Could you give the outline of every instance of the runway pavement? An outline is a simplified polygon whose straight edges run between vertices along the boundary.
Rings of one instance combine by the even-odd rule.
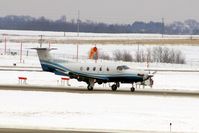
[[[167,96],[175,96],[194,97],[199,97],[199,91],[182,90],[178,90],[172,89],[174,90],[168,89],[170,90],[164,89],[136,89],[135,92],[131,92],[129,88],[129,90],[122,90],[122,88],[120,88],[116,91],[113,91],[109,88],[94,88],[94,90],[92,91],[88,91],[86,87],[85,88],[81,87],[76,87],[58,86],[48,86],[24,85],[0,85],[0,90],[10,90],[29,91],[35,91],[60,92],[76,93],[91,94],[113,94],[122,95],[120,94],[129,95],[148,95]]]
[[[0,128],[0,133],[169,133],[169,130],[168,132],[164,131],[150,131],[134,130],[119,130],[103,129],[36,129],[26,128],[28,129],[24,128]],[[183,133],[181,132],[171,132],[174,133]]]

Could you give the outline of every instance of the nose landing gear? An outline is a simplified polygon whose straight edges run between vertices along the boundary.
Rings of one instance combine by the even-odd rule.
[[[134,89],[136,88],[132,87],[130,88],[131,92],[134,92],[136,90]]]
[[[132,87],[130,88],[131,92],[134,92],[135,90],[134,83],[132,83]]]

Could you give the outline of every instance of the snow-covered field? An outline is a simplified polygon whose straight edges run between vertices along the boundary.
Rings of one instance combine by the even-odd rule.
[[[0,91],[0,125],[1,127],[42,128],[58,129],[71,128],[79,128],[102,129],[134,130],[151,131],[164,131],[169,132],[169,124],[172,123],[172,131],[185,132],[199,132],[199,116],[198,112],[199,108],[199,98],[167,97],[147,96],[125,95],[101,94],[85,94],[63,93],[39,92],[8,91]]]
[[[14,36],[19,37],[19,36],[27,38],[28,36],[31,37],[38,37],[41,35],[43,35],[45,37],[53,37],[61,39],[66,37],[73,38],[78,36],[78,34],[80,38],[82,38],[87,39],[85,38],[94,39],[101,39],[99,38],[108,39],[162,39],[162,34],[135,34],[129,33],[125,34],[123,33],[119,34],[101,33],[89,33],[65,32],[60,32],[42,31],[32,31],[14,30],[0,30],[0,34],[3,35],[11,35],[13,38]],[[199,38],[199,36],[197,35],[164,35],[164,38],[173,39],[186,39],[191,37],[192,38]]]
[[[135,130],[158,131],[164,131],[169,132],[169,124],[172,123],[172,131],[185,132],[199,132],[199,117],[198,113],[199,109],[199,99],[197,98],[180,97],[150,96],[125,95],[103,94],[78,94],[70,93],[34,92],[12,91],[6,91],[0,90],[0,127],[21,127],[54,128],[71,128],[112,129]],[[199,72],[157,72],[154,78],[154,84],[153,89],[176,89],[199,90]],[[51,73],[43,72],[10,71],[9,71],[0,71],[0,84],[18,84],[18,76],[25,76],[28,78],[27,83],[29,85],[50,85],[59,86],[61,77]],[[38,59],[33,52],[29,52],[27,57],[28,48],[39,47],[39,44],[23,44],[23,49],[24,53],[22,57],[22,62],[21,64],[19,55],[14,56],[10,55],[4,55],[4,44],[0,43],[0,66],[13,66],[14,62],[18,66],[25,66],[40,67]],[[182,50],[186,57],[187,64],[183,65],[163,64],[158,64],[154,63],[149,65],[150,68],[175,69],[179,69],[198,70],[199,60],[199,46],[176,46],[166,45],[169,47]],[[67,45],[51,44],[51,47],[55,47],[59,49],[52,52],[59,53],[61,57],[64,54],[68,55],[72,58],[76,58],[76,45],[68,44]],[[109,54],[111,54],[114,50],[119,49],[127,50],[133,53],[137,48],[138,46],[125,45],[97,45],[98,49]],[[94,45],[81,45],[79,48],[79,56],[87,56],[89,49]],[[7,42],[7,50],[19,52],[20,48],[20,44],[12,43]],[[126,63],[135,68],[146,68],[146,63]],[[75,80],[70,80],[70,85],[75,86],[86,87],[86,84]],[[39,32],[24,32],[9,31],[10,34],[14,34],[18,33],[27,35],[42,34]],[[131,85],[123,84],[120,89],[129,89]],[[150,47],[146,45],[141,45],[139,47],[144,49]],[[53,32],[48,34],[61,36],[57,33]],[[48,47],[48,44],[43,44],[44,47]],[[1,33],[5,33],[5,31],[1,31]],[[104,34],[104,36],[110,36],[105,34]]]

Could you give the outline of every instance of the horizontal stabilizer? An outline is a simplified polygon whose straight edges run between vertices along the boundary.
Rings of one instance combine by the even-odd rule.
[[[52,50],[57,50],[57,48],[31,48],[29,49],[40,50],[45,50],[43,51],[47,50],[49,51]]]

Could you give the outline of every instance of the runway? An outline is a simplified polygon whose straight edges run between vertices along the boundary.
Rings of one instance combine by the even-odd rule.
[[[153,131],[149,131],[133,130],[107,130],[103,129],[105,130],[99,129],[50,129],[52,130],[48,129],[32,129],[28,128],[30,129],[20,128],[0,128],[0,132],[7,133],[100,133],[104,132],[105,133],[165,133],[163,132]],[[178,132],[171,132],[174,133],[180,133]]]
[[[100,133],[100,131],[96,131],[92,130],[93,131],[89,130],[91,131],[88,130],[72,129],[59,130],[55,130],[51,129],[53,130],[47,129],[33,129],[17,128],[0,128],[0,132],[7,133],[92,133],[90,132],[96,133]]]
[[[117,91],[113,91],[109,88],[94,88],[94,90],[92,91],[88,91],[87,88],[79,87],[75,87],[57,86],[47,86],[23,85],[0,85],[0,90],[10,90],[29,91],[35,91],[54,92],[63,92],[74,93],[93,94],[107,94],[126,95],[148,95],[167,96],[174,96],[193,97],[199,97],[199,91],[183,90],[178,90],[172,89],[174,90],[168,89],[153,89],[155,88],[149,89],[136,89],[135,92],[131,92],[129,88],[129,90],[125,89],[126,90],[118,89]]]

